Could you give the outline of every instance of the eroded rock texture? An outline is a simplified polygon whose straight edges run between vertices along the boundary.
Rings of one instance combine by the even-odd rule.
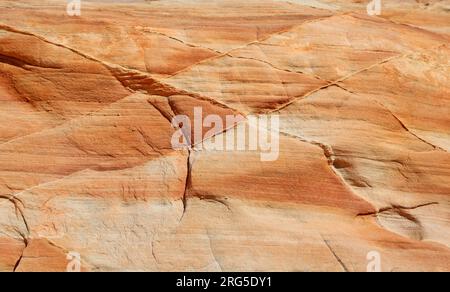
[[[381,16],[367,16],[366,1],[291,0],[235,1],[82,1],[81,16],[70,17],[66,12],[66,1],[0,1],[0,271],[66,271],[70,251],[81,255],[81,270],[90,271],[366,271],[369,251],[380,253],[382,271],[450,271],[450,1],[384,1]],[[177,129],[170,123],[175,114],[193,117],[194,107],[201,107],[204,114],[280,115],[280,154],[276,161],[261,161],[258,151],[223,151],[200,148],[173,150],[170,139]],[[245,119],[224,131],[201,136],[207,144],[239,127],[247,127]]]

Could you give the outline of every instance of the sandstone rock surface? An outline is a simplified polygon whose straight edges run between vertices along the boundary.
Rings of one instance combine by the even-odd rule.
[[[81,16],[68,16],[65,0],[0,1],[0,271],[66,271],[73,251],[81,256],[81,271],[367,271],[369,252],[379,253],[382,271],[450,271],[450,1],[383,1],[382,14],[370,17],[366,12],[367,1],[292,0],[224,1],[82,1]],[[255,115],[280,117],[279,155],[275,161],[262,161],[258,151],[218,150],[208,146],[237,129],[252,127],[246,118]],[[172,125],[172,117],[182,114],[194,120],[194,108],[201,108],[204,115],[240,115],[244,117],[221,131],[202,125],[202,143],[193,143],[189,149],[173,149],[171,140],[179,125]]]

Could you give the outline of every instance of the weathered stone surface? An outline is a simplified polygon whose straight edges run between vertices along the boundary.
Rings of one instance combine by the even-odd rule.
[[[82,1],[81,16],[67,16],[65,1],[0,1],[0,244],[0,271],[64,271],[72,268],[70,253],[80,254],[81,271],[367,271],[369,252],[379,252],[382,271],[450,271],[450,47],[449,1],[384,1],[380,16],[367,16],[366,1],[291,0],[233,1]],[[212,148],[221,138],[225,142],[235,130],[250,130],[252,114],[279,115],[280,123],[279,152],[275,161],[261,161],[261,147],[250,151],[250,140],[242,144],[247,150]],[[195,110],[200,108],[203,116],[214,115],[226,121],[226,115],[243,115],[221,130],[200,123],[201,134],[195,142],[195,126],[182,134],[190,137],[190,149],[173,149],[172,138],[182,124],[171,125],[174,115],[185,115],[195,124]],[[266,136],[277,129],[262,130]]]

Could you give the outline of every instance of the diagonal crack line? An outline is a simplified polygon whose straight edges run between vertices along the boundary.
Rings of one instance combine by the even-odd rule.
[[[91,117],[100,112],[104,110],[118,102],[122,101],[127,98],[129,98],[132,94],[125,96],[94,111],[88,113],[71,119],[63,120],[52,127],[46,128],[30,133],[26,135],[17,137],[10,140],[8,140],[0,144],[0,147],[12,143],[19,141],[23,139],[31,137],[35,135],[39,135],[39,134],[53,131],[59,128],[63,128],[67,126],[69,124],[77,121],[81,121],[86,118]]]
[[[156,255],[155,250],[155,243],[154,245],[155,239],[152,239],[151,244],[150,242],[151,248],[151,252],[152,256],[155,261],[156,266],[160,265],[159,264],[159,261]]]
[[[367,198],[357,193],[354,188],[350,185],[336,167],[334,166],[337,155],[335,154],[333,149],[331,146],[324,143],[307,139],[306,138],[281,131],[279,131],[280,134],[290,138],[302,141],[318,147],[322,150],[324,155],[328,162],[329,167],[336,177],[341,181],[342,185],[348,189],[354,196],[366,202],[370,205],[373,206],[371,202],[367,200]]]
[[[208,50],[215,53],[219,54],[223,54],[223,52],[216,50],[212,48],[202,46],[189,43],[177,38],[164,33],[145,28],[141,31],[144,33],[148,33],[163,36],[172,40],[176,41],[185,45],[192,48],[196,48]]]
[[[345,272],[350,272],[344,263],[336,253],[327,240],[325,240],[322,234],[320,235],[323,241],[329,250],[340,265]]]
[[[189,146],[185,149],[188,151],[187,164],[187,171],[185,181],[185,185],[183,194],[181,199],[183,206],[183,211],[181,216],[180,217],[179,221],[180,223],[183,219],[187,209],[188,197],[192,182],[191,181],[192,161],[191,163],[192,146],[190,141],[183,132],[181,132],[184,137],[186,141],[189,141]],[[153,102],[149,99],[148,101],[162,116],[168,120],[171,125],[172,123],[172,119],[171,114],[175,115],[174,109],[173,108],[169,101],[170,100],[166,100],[169,106],[172,113],[167,113]],[[153,247],[152,249],[152,254],[153,252]]]
[[[25,189],[21,190],[14,194],[8,196],[2,195],[0,195],[0,198],[4,198],[10,201],[15,200],[19,201],[23,206],[22,200],[18,197],[20,196],[27,192],[29,192],[35,189],[45,187],[43,186],[51,185],[58,182],[71,177],[79,175],[85,172],[92,169],[88,168],[84,168],[62,176],[58,178],[43,182],[40,183],[29,187]],[[154,160],[152,159],[148,159],[150,160],[144,160],[143,162],[132,167],[130,168],[138,167],[144,165],[150,161]],[[127,169],[129,168],[125,168],[123,169]],[[1,201],[0,204],[1,206]]]
[[[10,202],[14,205],[16,216],[21,218],[21,220],[22,220],[26,230],[26,234],[18,228],[16,230],[17,233],[21,236],[25,246],[24,247],[22,251],[20,256],[15,263],[13,268],[13,272],[15,272],[20,264],[23,258],[24,253],[26,249],[28,246],[30,234],[30,228],[26,218],[23,211],[20,206],[18,206],[19,201],[23,206],[23,202],[19,199],[14,197],[15,196],[10,196],[0,195],[0,198],[6,200]]]
[[[54,42],[51,41],[42,36],[29,32],[28,32],[14,28],[4,24],[0,24],[0,29],[11,32],[29,36],[34,37],[46,43],[65,49],[70,51],[86,59],[99,63],[103,65],[104,65],[108,70],[111,65],[110,64],[103,61],[97,59],[87,54],[83,53],[78,50],[72,48],[65,45]],[[116,65],[114,66],[122,67],[122,66],[114,64]]]
[[[165,118],[169,123],[173,127],[177,130],[181,130],[182,129],[178,126],[174,126],[173,122],[173,118],[176,116],[176,112],[174,109],[172,104],[169,99],[166,99],[167,104],[170,108],[170,112],[168,112],[163,109],[150,99],[146,101],[151,105],[159,112],[161,116]],[[182,131],[181,132],[185,140],[189,144],[187,148],[191,150],[193,146],[190,138]]]
[[[230,110],[237,113],[241,113],[236,109],[231,107],[226,104],[212,98],[203,96],[199,94],[189,92],[183,89],[177,89],[182,96],[183,94],[198,100],[203,101],[209,102],[211,104],[215,106],[221,107],[221,108]]]
[[[311,144],[318,147],[322,149],[326,158],[327,158],[328,164],[332,166],[334,164],[334,160],[336,156],[331,146],[325,144],[320,142],[307,139],[298,135],[296,135],[280,131],[280,135],[281,134],[287,137],[302,141],[303,142]]]
[[[26,246],[23,251],[22,252],[22,253],[19,258],[16,262],[13,269],[13,273],[14,271],[15,273],[20,264],[23,258],[23,254],[26,248]]]
[[[24,224],[27,231],[27,235],[25,237],[22,233],[21,235],[25,238],[24,239],[30,235],[30,228],[23,211],[21,207],[20,208],[19,203],[23,206],[24,206],[23,202],[17,197],[13,195],[6,196],[4,195],[0,195],[0,199],[4,199],[12,203],[14,206],[16,214],[16,216],[21,218]]]
[[[298,100],[307,98],[313,94],[322,90],[336,85],[336,82],[332,82],[325,85],[319,87],[310,91],[303,95],[295,97],[290,100],[279,107],[269,111],[268,113],[275,113],[280,111],[284,109],[290,105],[294,103]]]
[[[193,150],[196,150],[195,146],[198,145],[200,145],[206,141],[210,140],[219,135],[225,134],[229,131],[234,130],[241,124],[247,122],[247,119],[240,121],[229,127],[209,137],[204,138],[204,139],[196,144],[193,144],[192,146]],[[246,117],[244,116],[243,116],[244,118]]]
[[[155,145],[152,144],[152,140],[151,139],[141,127],[131,127],[136,131],[137,131],[145,144],[149,146],[152,151],[158,153],[162,158],[165,154],[163,152],[164,149],[160,149]]]
[[[74,172],[63,176],[59,178],[44,182],[37,184],[25,189],[21,190],[18,192],[14,194],[7,196],[2,195],[0,198],[4,198],[10,201],[12,200],[16,200],[20,202],[23,206],[24,205],[22,201],[19,197],[21,195],[26,192],[32,191],[33,189],[41,187],[48,185],[50,185],[57,182],[72,176],[74,176],[87,170],[88,169],[82,169],[84,170],[76,171]]]
[[[171,111],[173,112],[169,113],[165,111],[161,108],[154,102],[150,100],[147,100],[149,104],[153,106],[160,114],[163,117],[171,124],[172,124],[172,120],[175,115],[172,108]],[[169,107],[171,107],[170,103],[168,101]]]
[[[153,77],[150,73],[137,70],[133,69],[129,69],[122,67],[120,68],[110,68],[111,74],[121,83],[124,88],[128,89],[131,93],[139,92],[143,92],[149,95],[155,95],[164,97],[168,98],[174,95],[185,95],[200,101],[204,101],[208,102],[213,105],[236,112],[238,112],[238,110],[231,107],[224,103],[212,98],[204,96],[200,94],[176,87],[159,80],[159,79]],[[133,75],[141,80],[146,81],[150,79],[153,83],[150,87],[137,89],[132,88],[133,84],[127,85],[126,82],[127,75],[132,79]]]
[[[129,73],[141,74],[152,79],[153,80],[164,87],[169,86],[159,81],[154,78],[147,72],[127,68],[118,64],[112,64],[108,62],[103,61],[96,58],[71,47],[61,44],[53,42],[49,40],[44,37],[28,32],[16,29],[12,27],[2,24],[0,24],[0,29],[15,33],[21,34],[29,36],[34,37],[46,43],[68,50],[86,59],[100,64],[109,71],[112,76],[125,88],[130,92],[133,93],[134,91],[124,84],[123,80],[119,78],[118,73],[114,70],[120,70]]]
[[[373,100],[374,102],[386,110],[394,119],[398,121],[398,122],[404,130],[422,142],[432,147],[436,150],[442,151],[444,152],[448,152],[448,151],[427,141],[419,136],[409,129],[403,121],[398,117],[386,106],[376,100]]]
[[[172,89],[176,92],[178,92],[200,100],[207,101],[215,105],[232,110],[236,112],[238,111],[225,104],[211,98],[204,97],[198,94],[192,93],[185,90],[179,89],[154,78],[151,74],[139,70],[126,68],[126,67],[116,64],[112,64],[98,59],[73,48],[57,43],[51,41],[41,36],[28,32],[16,29],[12,27],[2,24],[0,24],[0,29],[29,36],[35,37],[40,40],[45,42],[68,50],[80,56],[92,61],[99,63],[105,67],[118,82],[125,88],[132,93],[135,92],[123,82],[123,80],[119,78],[118,73],[114,70],[120,70],[128,73],[139,74],[152,79],[156,83],[161,85],[165,88]],[[283,34],[297,27],[311,22],[318,21],[334,16],[333,14],[329,16],[307,20],[298,25],[289,28],[269,35],[261,40],[254,41],[238,48],[233,49],[221,55],[206,59],[188,67],[196,66],[195,65],[208,60],[225,56],[233,51],[250,46],[248,45],[259,43],[264,41],[275,35]],[[172,74],[169,78],[176,75],[177,73]],[[186,68],[181,71],[188,69]]]
[[[381,208],[377,211],[373,212],[361,213],[357,214],[356,217],[367,216],[371,216],[388,211],[395,210],[414,210],[420,208],[429,206],[434,205],[439,205],[439,202],[428,202],[430,203],[425,203],[414,206],[410,206],[392,205],[388,207]]]
[[[24,205],[22,201],[19,197],[20,196],[27,192],[29,192],[35,189],[45,187],[43,186],[51,185],[58,182],[71,177],[79,175],[86,171],[90,170],[90,168],[83,168],[85,169],[78,170],[68,174],[52,180],[47,181],[31,186],[16,193],[8,196],[2,195],[0,195],[0,198],[3,198],[9,201],[13,200],[17,200],[18,201],[23,205]],[[144,165],[150,161],[154,160],[152,159],[148,159],[150,160],[144,160],[143,162],[132,167],[130,168],[138,167]],[[27,223],[23,214],[22,212],[21,215],[28,230],[29,232],[29,227]],[[19,207],[17,211],[22,211]],[[59,195],[55,195],[54,197],[58,196]],[[51,198],[48,200],[47,201],[51,200]],[[129,168],[125,168],[123,169],[127,169]],[[0,201],[0,205],[2,204]]]
[[[179,220],[180,223],[183,219],[187,209],[188,199],[189,192],[192,186],[191,174],[192,168],[191,153],[191,149],[188,149],[187,166],[187,172],[185,182],[185,186],[182,198],[183,210],[182,214]]]
[[[372,99],[372,101],[387,111],[394,119],[398,121],[402,128],[410,134],[422,142],[429,145],[430,146],[437,150],[443,151],[444,152],[448,152],[447,150],[442,148],[427,141],[419,136],[409,129],[403,121],[398,117],[386,106],[378,101],[374,99]],[[333,84],[336,86],[352,94],[358,94],[346,88],[340,84]]]
[[[384,18],[382,15],[381,17],[377,16],[372,16],[372,17],[380,19],[380,18],[386,21],[396,25],[406,27],[413,30],[420,31],[426,34],[432,35],[441,39],[443,39],[443,36],[436,32],[434,32],[423,27],[416,26],[411,24],[398,22],[394,20],[389,18]]]
[[[124,87],[131,92],[135,92],[132,89],[125,85],[114,70],[117,68],[123,71],[137,73],[145,75],[148,77],[153,79],[156,83],[176,89],[165,83],[152,77],[149,73],[134,69],[127,68],[118,64],[113,64],[98,59],[94,57],[75,49],[62,44],[56,43],[36,34],[24,31],[2,24],[0,24],[0,29],[8,31],[38,38],[38,39],[47,43],[53,45],[69,50],[74,53],[89,60],[102,64]],[[331,17],[336,15],[331,15],[307,20],[298,25],[296,25],[269,35],[260,40],[253,41],[240,47],[236,48],[224,53],[213,50],[214,52],[219,53],[219,55],[208,58],[187,67],[163,79],[169,78],[181,73],[198,64],[217,58],[229,55],[232,52],[236,50],[242,49],[250,45],[260,43],[276,35],[280,35],[307,23],[318,21]],[[227,105],[212,99],[202,97],[200,99],[209,101],[235,111],[237,110],[231,108]],[[154,33],[160,34],[188,45],[190,45],[178,39],[162,33],[151,31]],[[200,98],[195,93],[194,95],[182,89],[183,93],[195,98]]]
[[[63,253],[67,254],[71,251],[70,250],[64,247],[59,245],[50,239],[46,238],[45,239],[49,245],[50,245],[61,250]],[[88,266],[90,270],[91,269],[94,270],[98,270],[99,268],[95,265],[87,261],[82,257],[81,258],[81,263]]]
[[[242,123],[246,122],[245,115],[239,112],[234,110],[235,109],[227,108],[231,110],[232,110],[244,117],[244,120],[240,121],[229,127],[209,137],[205,137],[200,141],[198,143],[194,143],[182,132],[183,135],[186,141],[189,141],[190,146],[191,150],[195,150],[195,146],[203,143],[208,140],[213,138],[218,135],[226,133],[227,131],[235,129],[236,127]],[[168,120],[171,125],[172,125],[172,120],[176,113],[172,104],[170,100],[167,99],[168,106],[170,107],[171,112],[169,113],[164,110],[154,102],[151,100],[147,100],[162,116]],[[177,129],[181,129],[178,126]]]
[[[204,59],[196,63],[192,64],[187,67],[180,70],[163,79],[168,79],[180,74],[189,70],[193,67],[210,61],[224,57],[231,54],[232,52],[244,49],[252,45],[260,44],[269,39],[275,36],[290,32],[291,31],[306,24],[319,21],[336,16],[348,14],[348,12],[340,14],[330,15],[306,20],[299,24],[291,26],[287,28],[268,35],[261,39],[255,40],[238,47],[232,49],[219,55]]]
[[[25,242],[25,246],[23,250],[22,251],[20,256],[16,262],[13,268],[13,272],[16,272],[21,262],[24,257],[25,250],[26,250],[28,246],[28,242],[26,240]]]
[[[334,84],[334,85],[343,90],[351,94],[352,94],[356,95],[358,93],[351,91],[353,90],[348,90],[350,89],[346,88],[340,84],[338,83]]]
[[[206,195],[196,194],[195,196],[199,198],[200,200],[208,202],[215,203],[222,205],[226,208],[227,208],[228,211],[232,211],[230,207],[227,202],[223,199],[221,199],[215,196],[210,195]]]
[[[0,144],[0,147],[11,143],[19,141],[25,138],[47,132],[52,131],[61,127],[65,127],[66,125],[71,123],[75,121],[82,120],[86,118],[94,115],[104,110],[125,99],[130,97],[134,92],[132,91],[130,95],[125,96],[100,108],[85,115],[71,119],[62,121],[58,124],[53,127],[44,129],[22,136],[6,141]],[[242,115],[239,111],[228,106],[213,99],[201,96],[201,95],[191,93],[183,90],[179,90],[179,94],[180,93],[201,101],[205,101],[210,103],[213,105],[226,109],[228,109]],[[172,106],[168,100],[168,103],[172,110],[173,116],[171,117],[169,113],[166,113],[152,101],[148,100],[148,101],[155,109],[159,111],[161,115],[167,119],[171,124],[172,120],[172,117],[175,116]]]
[[[338,83],[344,81],[356,75],[369,70],[375,67],[389,62],[395,59],[397,59],[407,56],[405,55],[397,55],[383,60],[379,62],[359,70],[355,72],[353,72],[345,76],[313,90],[303,95],[295,97],[279,107],[275,109],[270,111],[270,113],[277,112],[283,109],[296,102],[297,100],[306,98],[317,92],[330,87],[332,86],[336,86],[340,87],[342,86]]]
[[[34,37],[49,44],[53,45],[69,50],[74,53],[89,60],[102,64],[121,84],[131,92],[133,91],[127,86],[118,77],[113,70],[114,68],[118,68],[124,71],[131,72],[131,71],[142,74],[146,75],[151,78],[155,80],[155,82],[168,86],[170,86],[160,81],[153,78],[149,73],[134,69],[130,69],[125,67],[118,64],[113,64],[98,59],[94,57],[75,49],[62,44],[56,43],[36,34],[24,31],[2,24],[0,24],[0,29],[15,33],[21,34]],[[212,59],[219,58],[227,55],[236,50],[244,48],[250,45],[262,42],[266,40],[275,35],[282,34],[287,32],[300,25],[298,25],[285,30],[280,31],[269,35],[265,38],[261,40],[254,41],[243,46],[238,48],[233,49],[227,52],[223,53],[213,50],[214,52],[219,53],[219,55],[208,58],[197,63],[191,65],[177,72],[166,78],[172,77],[191,67],[204,62],[208,61]],[[188,44],[176,38],[166,35],[162,33],[154,32],[183,43],[187,46]],[[314,21],[321,20],[332,16],[328,16],[326,17],[313,19],[309,21],[304,21],[301,25]]]
[[[310,7],[317,10],[322,10],[328,12],[332,12],[333,10],[333,7],[328,8],[317,6],[319,5],[314,5],[314,3],[307,3],[310,1],[301,1],[295,2],[287,0],[283,1],[286,3],[287,3],[292,6],[299,7],[299,6],[304,7]],[[338,9],[336,8],[338,7],[334,8],[334,9]]]
[[[378,162],[395,163],[403,167],[405,167],[405,163],[403,161],[396,159],[386,159],[379,157],[372,157],[360,155],[348,154],[339,154],[335,155],[338,157],[351,158],[355,158],[360,159],[373,161]]]
[[[206,229],[206,233],[208,240],[209,244],[209,248],[214,261],[215,261],[219,268],[222,273],[223,271],[223,269],[220,263],[215,255],[214,251],[212,247],[212,239],[208,229]]]
[[[307,93],[300,96],[295,97],[279,107],[268,112],[271,113],[278,112],[283,109],[294,103],[298,100],[307,98],[313,94],[321,90],[328,88],[332,86],[336,86],[341,88],[351,93],[351,91],[342,87],[339,83],[344,81],[354,76],[370,70],[374,68],[398,59],[404,58],[420,54],[424,52],[412,52],[410,53],[400,54],[393,56],[371,65],[351,73],[327,84],[317,88]],[[433,50],[447,45],[445,44],[441,44],[429,50]]]
[[[1,63],[16,67],[29,71],[32,69],[30,67],[34,68],[51,69],[62,69],[62,67],[58,67],[44,66],[36,65],[29,63],[17,58],[5,55],[0,53],[0,63]]]
[[[23,218],[25,224],[26,224],[28,232],[28,235],[26,236],[20,232],[19,232],[23,240],[24,244],[24,248],[22,249],[20,257],[19,257],[14,266],[13,271],[13,272],[17,272],[16,271],[19,266],[21,262],[24,257],[25,250],[26,250],[29,244],[30,230],[29,232],[28,224],[27,226],[24,216]]]
[[[331,81],[326,80],[316,75],[312,75],[304,72],[302,71],[298,71],[286,69],[281,68],[277,67],[271,63],[270,62],[255,58],[239,56],[236,56],[231,54],[227,54],[228,57],[234,58],[247,60],[251,60],[263,63],[271,67],[276,70],[282,71],[290,73],[301,74],[314,77],[316,79],[321,80],[326,82],[331,83]]]

